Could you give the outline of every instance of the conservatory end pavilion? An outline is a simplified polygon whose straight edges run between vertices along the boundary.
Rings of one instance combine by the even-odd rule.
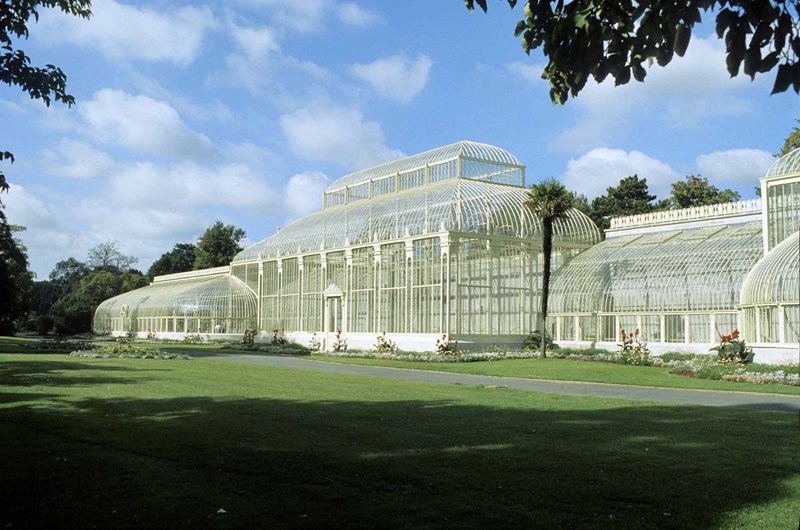
[[[513,155],[497,147],[471,142],[461,142],[350,174],[332,183],[323,194],[323,208],[239,253],[229,267],[158,277],[150,286],[112,298],[97,308],[94,330],[182,337],[187,333],[240,336],[247,329],[256,329],[265,340],[276,330],[305,345],[315,332],[327,348],[340,329],[351,346],[372,348],[377,335],[384,332],[404,349],[430,350],[443,333],[462,344],[518,344],[534,327],[539,301],[541,264],[541,224],[525,206],[525,169]],[[800,149],[775,161],[761,182],[762,199],[616,218],[602,243],[596,226],[576,209],[556,225],[548,329],[561,344],[616,348],[620,329],[639,329],[654,351],[679,350],[707,352],[720,336],[738,328],[763,360],[796,358],[800,336],[800,239]]]
[[[298,342],[307,343],[314,332],[328,345],[340,329],[351,346],[372,347],[377,334],[385,333],[403,348],[432,349],[443,333],[462,343],[517,343],[533,329],[539,302],[541,268],[541,223],[525,205],[525,167],[511,153],[490,145],[464,141],[346,175],[330,185],[323,194],[323,209],[294,223],[239,253],[229,267],[202,278],[178,274],[158,278],[152,285],[105,301],[97,310],[94,329],[158,334],[209,333],[242,333],[246,327],[256,329],[261,337],[271,337],[275,329]],[[574,210],[554,227],[553,270],[600,240],[599,230],[583,213]],[[231,301],[205,296],[207,287],[219,287],[216,276],[225,276]],[[181,302],[163,303],[165,289],[181,293]],[[152,306],[161,303],[161,314]]]

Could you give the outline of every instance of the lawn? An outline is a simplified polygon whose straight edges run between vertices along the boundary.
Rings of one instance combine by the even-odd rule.
[[[0,465],[0,524],[4,527],[236,527],[363,528],[610,527],[795,528],[800,507],[800,473],[797,417],[786,413],[655,404],[529,393],[507,389],[422,384],[346,375],[248,365],[220,359],[180,361],[84,359],[39,354],[0,354],[0,437],[5,457]]]
[[[496,376],[554,380],[589,382],[688,389],[696,389],[785,394],[800,396],[800,387],[774,384],[756,384],[693,378],[671,374],[669,368],[649,366],[637,366],[591,361],[578,361],[562,359],[521,359],[484,362],[449,363],[397,361],[393,360],[334,357],[329,355],[314,355],[313,359],[322,361],[351,364],[371,365],[409,369],[428,370]]]

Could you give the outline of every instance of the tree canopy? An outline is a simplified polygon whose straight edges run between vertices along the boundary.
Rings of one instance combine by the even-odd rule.
[[[800,126],[795,126],[790,132],[787,136],[781,149],[777,156],[782,156],[787,154],[795,149],[800,148]],[[793,120],[800,125],[800,119]]]
[[[551,101],[562,104],[571,96],[577,96],[591,76],[600,83],[610,75],[617,85],[628,83],[632,77],[638,82],[644,81],[648,67],[655,62],[662,66],[669,64],[675,55],[682,57],[687,50],[695,24],[702,22],[703,16],[715,15],[717,37],[725,41],[727,70],[733,78],[741,72],[751,78],[777,69],[772,94],[783,92],[790,87],[800,94],[800,26],[797,0],[686,0],[682,2],[662,2],[619,0],[558,0],[528,0],[524,3],[523,18],[517,24],[513,34],[521,39],[522,48],[527,54],[540,47],[548,60],[541,77],[549,82]],[[465,0],[466,7],[473,11],[475,3],[486,13],[487,0]],[[506,0],[512,10],[519,0]]]
[[[193,269],[197,270],[228,265],[236,254],[243,249],[239,244],[245,236],[245,231],[232,225],[224,225],[221,221],[217,221],[199,238],[196,250],[196,256]]]
[[[0,81],[11,86],[18,86],[33,99],[42,100],[48,107],[53,100],[72,106],[75,98],[66,92],[67,76],[61,69],[51,64],[41,67],[31,65],[31,60],[24,51],[14,47],[14,39],[27,39],[29,35],[28,23],[31,18],[38,22],[40,8],[57,8],[65,13],[85,18],[91,17],[91,0],[4,0],[0,5]],[[13,154],[7,151],[0,151],[0,161],[7,160],[14,162]],[[5,176],[0,169],[0,192],[8,187]]]
[[[632,215],[646,213],[667,208],[667,201],[656,201],[656,194],[650,194],[646,178],[639,178],[637,174],[620,179],[618,186],[608,187],[606,194],[595,198],[591,203],[591,208],[588,214],[599,228],[603,231],[610,227],[610,221],[612,217]]]
[[[671,186],[671,194],[669,199],[671,208],[676,209],[738,201],[741,198],[739,193],[730,189],[726,189],[720,190],[715,186],[709,183],[707,178],[699,175],[687,175],[684,180],[675,182]]]
[[[120,251],[116,242],[112,241],[108,241],[100,243],[89,249],[88,256],[88,262],[89,266],[97,270],[108,270],[125,271],[138,261],[137,257],[125,255]]]
[[[172,250],[161,255],[151,266],[147,272],[147,276],[151,278],[156,276],[189,271],[193,269],[196,256],[196,245],[189,243],[179,243],[174,246]]]

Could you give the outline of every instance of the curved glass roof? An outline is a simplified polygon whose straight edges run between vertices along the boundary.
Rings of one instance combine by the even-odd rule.
[[[523,203],[527,196],[526,188],[462,179],[451,179],[427,186],[313,213],[240,252],[233,261],[238,262],[315,252],[408,237],[451,231],[529,239],[541,237],[541,223]],[[600,240],[599,230],[587,216],[573,208],[567,219],[556,223],[554,227],[554,244],[585,248]]]
[[[241,281],[228,275],[194,279],[193,278],[159,282],[117,296],[104,301],[96,310],[95,321],[124,316],[128,318],[159,317],[243,318],[255,321],[257,312],[257,303],[255,294]]]
[[[800,147],[784,155],[773,162],[768,169],[766,175],[767,178],[788,176],[800,174]]]
[[[468,158],[479,159],[483,161],[516,166],[522,166],[521,162],[511,153],[498,147],[487,144],[469,141],[462,141],[449,145],[440,147],[418,154],[361,170],[339,178],[328,186],[326,192],[334,191],[391,175],[459,158]]]
[[[738,224],[632,235],[609,238],[575,257],[572,261],[554,273],[551,289],[551,312],[556,313],[581,313],[604,312],[612,313],[639,312],[734,310],[738,305],[741,285],[748,272],[763,254],[761,222],[748,222]]]
[[[796,232],[776,246],[756,264],[747,276],[742,287],[741,296],[741,302],[742,306],[757,305],[775,305],[779,303],[800,303],[800,232]]]

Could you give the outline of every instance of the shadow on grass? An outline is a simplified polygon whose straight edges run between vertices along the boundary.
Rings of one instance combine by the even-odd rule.
[[[8,457],[0,469],[1,525],[17,527],[301,527],[305,528],[532,527],[719,527],[732,511],[773,502],[784,503],[798,492],[797,430],[794,420],[784,415],[677,406],[600,408],[579,411],[553,402],[541,408],[470,405],[448,401],[300,401],[285,399],[223,399],[191,397],[167,399],[88,399],[70,401],[71,409],[43,409],[22,402],[0,410],[0,440]],[[474,389],[496,404],[515,397],[508,389]]]
[[[163,371],[159,369],[153,368],[140,369],[100,364],[95,365],[81,362],[35,360],[34,362],[24,361],[16,361],[0,362],[0,386],[36,386],[40,385],[60,387],[69,386],[84,386],[110,384],[140,383],[145,380],[139,375],[134,378],[127,378],[118,376],[110,377],[95,377],[82,375],[70,376],[63,372],[85,372],[89,371],[106,372],[134,372],[138,374],[144,371]]]

